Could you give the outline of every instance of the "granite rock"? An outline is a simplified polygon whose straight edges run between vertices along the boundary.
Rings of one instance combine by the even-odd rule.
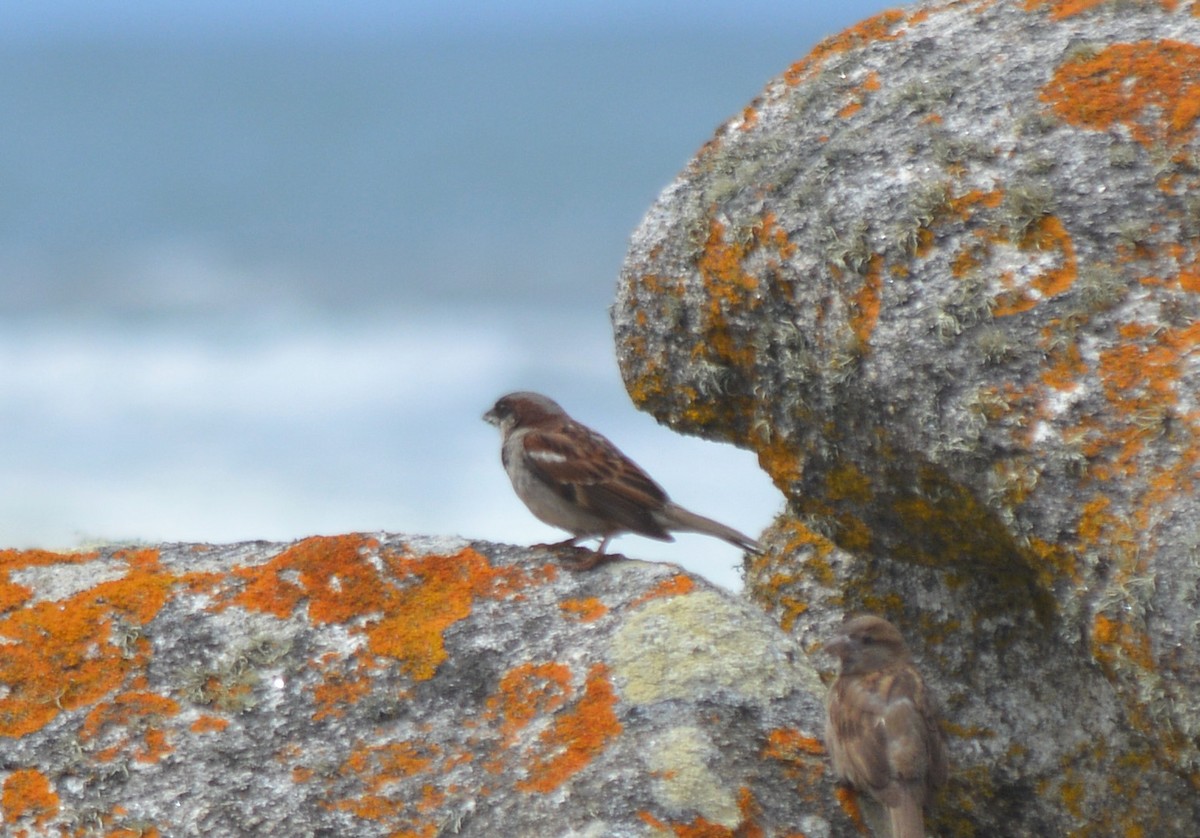
[[[554,551],[393,535],[350,534],[291,543],[189,544],[102,548],[88,553],[0,552],[0,821],[4,835],[554,836],[753,835],[829,836],[854,830],[832,785],[820,741],[822,687],[799,647],[762,610],[671,565],[616,560],[582,575],[564,571]]]
[[[748,565],[748,592],[809,650],[845,612],[865,610],[888,616],[907,634],[945,705],[956,772],[933,823],[944,835],[1192,835],[1200,829],[1200,247],[1200,18],[1190,4],[995,0],[923,3],[884,13],[824,42],[782,74],[722,128],[657,200],[632,239],[613,312],[621,369],[634,402],[674,428],[752,449],[789,503],[766,539],[771,551]]]

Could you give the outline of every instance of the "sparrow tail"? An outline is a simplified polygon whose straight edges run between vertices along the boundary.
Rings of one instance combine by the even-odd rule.
[[[922,808],[913,794],[901,794],[898,806],[889,808],[891,831],[892,838],[925,838],[925,833]]]
[[[755,540],[723,524],[692,512],[674,503],[669,503],[661,512],[661,521],[665,529],[699,533],[717,537],[744,550],[756,553],[764,552],[762,546]]]

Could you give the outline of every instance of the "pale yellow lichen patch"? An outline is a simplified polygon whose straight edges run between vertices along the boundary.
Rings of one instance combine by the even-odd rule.
[[[786,695],[806,675],[800,666],[787,659],[780,644],[787,641],[762,618],[740,608],[714,591],[702,591],[691,594],[652,600],[630,617],[614,637],[612,648],[613,675],[622,699],[637,704],[673,699],[697,700],[701,695],[725,688],[736,688],[741,694],[767,700]]]
[[[732,829],[738,826],[742,819],[735,790],[723,784],[720,779],[709,767],[721,759],[720,753],[707,735],[697,727],[681,726],[666,731],[648,750],[648,767],[656,778],[655,795],[665,804],[675,809],[694,810],[707,821]]]

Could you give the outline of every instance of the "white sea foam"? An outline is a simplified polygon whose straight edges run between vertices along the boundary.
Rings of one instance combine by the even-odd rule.
[[[779,499],[748,453],[673,434],[631,407],[618,379],[606,325],[598,318],[589,329],[549,317],[540,329],[506,316],[461,315],[284,330],[246,328],[216,335],[194,329],[152,334],[114,327],[54,328],[50,324],[7,330],[0,337],[0,415],[7,430],[0,443],[0,545],[66,547],[84,540],[187,540],[288,539],[318,533],[384,529],[523,542],[558,540],[563,535],[535,521],[513,495],[498,461],[498,439],[479,417],[497,395],[514,388],[542,389],[606,434],[658,479],[678,502],[754,534],[776,513]],[[736,551],[714,540],[685,536],[675,545],[626,536],[614,548],[641,558],[678,561],[728,587],[737,587]]]

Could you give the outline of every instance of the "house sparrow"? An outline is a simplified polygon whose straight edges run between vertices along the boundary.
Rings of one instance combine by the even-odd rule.
[[[539,520],[573,534],[563,545],[575,546],[581,539],[601,538],[595,553],[572,567],[584,571],[604,560],[604,551],[612,538],[627,531],[663,541],[674,541],[671,531],[695,532],[714,536],[746,550],[759,552],[759,543],[729,527],[689,511],[670,501],[664,490],[608,440],[570,417],[555,401],[533,392],[517,392],[502,397],[482,418],[500,428],[502,436],[501,460],[518,496]]]
[[[826,741],[836,773],[861,793],[865,791],[883,805],[890,820],[892,838],[925,838],[923,811],[930,803],[935,789],[945,784],[948,770],[946,748],[935,705],[913,663],[908,648],[896,627],[880,617],[865,615],[847,620],[839,633],[823,648],[840,659],[840,672],[828,691]]]

